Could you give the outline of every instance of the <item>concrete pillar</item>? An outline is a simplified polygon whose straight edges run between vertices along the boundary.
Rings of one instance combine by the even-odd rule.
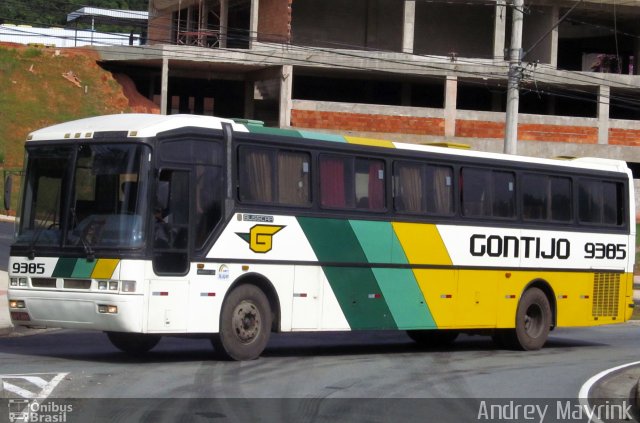
[[[457,110],[457,76],[446,76],[445,93],[444,116],[445,121],[444,132],[445,137],[454,137],[455,133]]]
[[[413,54],[414,50],[415,18],[415,14],[416,0],[405,0],[404,3],[403,35],[402,42],[402,52],[407,53]]]
[[[600,85],[598,95],[598,111],[597,115],[598,119],[598,144],[608,144],[609,119],[610,105],[610,87],[605,85]]]
[[[161,103],[160,107],[161,111],[161,114],[166,115],[168,108],[168,80],[169,66],[169,62],[168,58],[163,58],[162,61],[161,87]]]
[[[220,0],[220,39],[219,44],[220,48],[227,48],[228,21],[228,4],[229,0]]]
[[[558,25],[553,30],[550,35],[550,64],[553,68],[557,68],[558,54],[558,42],[559,38]],[[558,21],[559,17],[559,10],[558,6],[553,6],[551,10],[551,19],[554,25]]]
[[[250,19],[249,49],[253,48],[253,44],[258,38],[258,32],[259,10],[259,0],[251,0]]]
[[[281,77],[279,101],[279,127],[283,128],[285,127],[289,127],[291,123],[292,95],[292,90],[293,68],[291,65],[283,65],[281,71]]]
[[[493,45],[493,55],[495,60],[503,59],[505,56],[504,51],[505,47],[506,31],[507,9],[505,0],[497,0],[495,8],[494,30]]]

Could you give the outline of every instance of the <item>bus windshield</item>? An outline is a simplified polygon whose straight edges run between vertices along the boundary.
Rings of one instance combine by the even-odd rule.
[[[141,145],[111,144],[86,144],[68,146],[35,146],[27,150],[24,195],[16,244],[34,247],[78,247],[91,254],[94,247],[105,247],[130,248],[144,245],[144,224],[147,210],[148,168],[148,148]]]

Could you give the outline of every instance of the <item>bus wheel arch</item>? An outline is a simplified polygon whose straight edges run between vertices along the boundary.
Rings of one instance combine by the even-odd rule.
[[[217,353],[221,358],[235,360],[250,360],[258,358],[266,346],[274,326],[272,322],[275,315],[279,315],[278,306],[274,297],[275,291],[268,281],[258,275],[245,275],[244,277],[234,282],[228,291],[223,301],[220,314],[219,331],[212,338],[212,343]]]
[[[496,330],[493,336],[494,341],[499,345],[519,350],[537,350],[543,347],[547,340],[549,332],[555,325],[556,317],[555,308],[555,297],[551,288],[546,281],[539,279],[531,282],[524,288],[519,300],[514,318],[514,329]]]
[[[257,286],[267,297],[271,311],[272,317],[271,332],[280,332],[281,324],[281,312],[278,294],[270,280],[262,275],[255,273],[248,273],[236,279],[227,291],[225,297],[225,301],[230,292],[238,286],[244,284],[251,284]]]

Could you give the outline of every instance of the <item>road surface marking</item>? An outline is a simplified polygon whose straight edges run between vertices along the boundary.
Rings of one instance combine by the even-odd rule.
[[[0,375],[0,381],[2,381],[2,387],[4,391],[10,392],[20,397],[28,399],[43,399],[48,397],[59,383],[69,374],[67,373],[58,373],[49,381],[37,375]]]
[[[588,379],[582,386],[579,392],[578,397],[580,404],[584,407],[588,407],[588,396],[591,389],[598,381],[602,379],[606,376],[612,373],[622,369],[628,367],[640,364],[640,360],[635,362],[629,363],[618,366],[602,371]],[[594,416],[591,418],[591,422],[596,423],[603,423],[601,420]]]

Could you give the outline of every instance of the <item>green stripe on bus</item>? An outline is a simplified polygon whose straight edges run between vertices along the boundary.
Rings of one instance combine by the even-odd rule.
[[[264,134],[282,136],[291,137],[302,138],[298,131],[294,130],[283,129],[271,127],[267,127],[256,125],[249,125],[244,125],[251,133]]]
[[[76,258],[60,258],[57,262],[51,277],[60,278],[71,277],[77,260]]]
[[[347,141],[343,136],[335,134],[323,133],[318,132],[306,131],[298,130],[299,134],[306,139],[318,140],[336,142],[346,143]]]
[[[96,260],[89,261],[85,259],[77,259],[76,263],[72,272],[71,277],[76,278],[90,278],[94,268],[97,262]]]
[[[385,298],[382,294],[371,269],[365,268],[341,267],[323,266],[323,270],[331,286],[350,327],[353,330],[380,329],[398,329]]]
[[[374,275],[371,269],[365,268],[323,266],[323,270],[351,329],[398,329]],[[320,262],[335,262],[366,263],[367,259],[350,224],[347,220],[298,217],[298,221]]]
[[[374,268],[373,273],[399,329],[434,328],[436,325],[422,292],[419,287],[412,270],[408,269]],[[400,243],[396,236],[392,226],[389,222],[358,221],[354,220],[350,222],[353,229],[367,258],[370,263],[384,263],[409,264]]]

